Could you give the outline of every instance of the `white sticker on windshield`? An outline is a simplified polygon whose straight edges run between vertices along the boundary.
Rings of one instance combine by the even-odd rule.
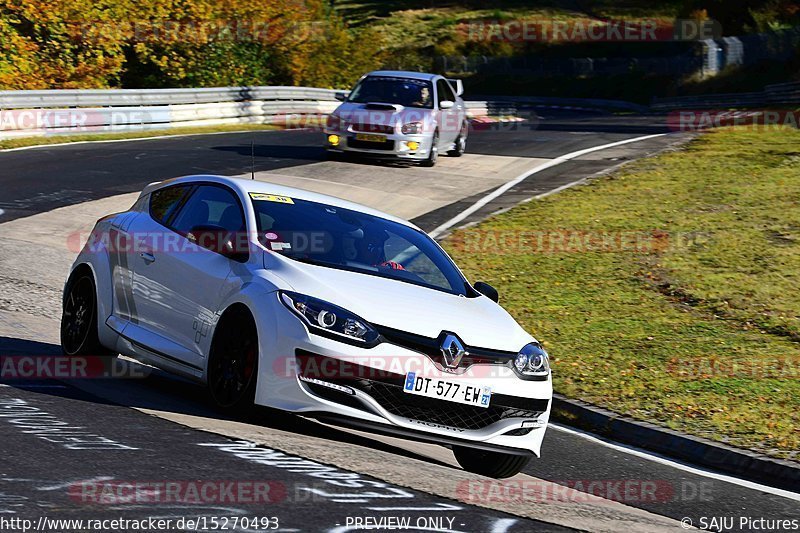
[[[271,249],[275,251],[279,250],[290,249],[291,249],[291,245],[290,243],[282,242],[278,242],[272,241],[274,242],[270,242]]]

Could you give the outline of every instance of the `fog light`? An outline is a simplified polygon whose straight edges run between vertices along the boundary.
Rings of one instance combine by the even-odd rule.
[[[410,141],[412,142],[407,142],[407,145],[410,150],[415,151],[419,148],[419,144],[418,142]]]
[[[334,146],[338,146],[340,139],[338,135],[328,135],[328,143]]]

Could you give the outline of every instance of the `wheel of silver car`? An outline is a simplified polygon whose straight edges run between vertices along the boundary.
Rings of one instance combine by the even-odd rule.
[[[427,167],[434,167],[438,159],[438,154],[439,134],[437,130],[433,135],[431,147],[428,158],[425,159],[421,164],[422,166]]]
[[[507,454],[459,446],[453,446],[453,452],[457,461],[466,471],[485,476],[495,478],[506,478],[514,476],[524,468],[530,460],[530,456],[524,456]]]
[[[208,388],[213,401],[220,409],[238,412],[251,408],[253,405],[257,380],[258,356],[259,351],[256,327],[252,316],[247,310],[236,308],[224,314],[218,325],[212,342],[208,367]]]
[[[98,337],[97,320],[97,302],[94,279],[89,269],[78,269],[67,283],[64,295],[60,333],[62,352],[66,355],[110,355],[109,351],[101,345]]]
[[[467,133],[467,129],[466,124],[464,124],[454,144],[453,150],[448,151],[448,155],[452,157],[460,157],[464,154],[466,149]]]

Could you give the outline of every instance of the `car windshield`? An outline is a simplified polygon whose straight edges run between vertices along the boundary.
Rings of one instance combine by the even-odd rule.
[[[259,193],[250,193],[256,216],[259,242],[270,250],[295,260],[321,266],[383,277],[418,285],[454,294],[469,296],[468,283],[452,262],[431,238],[422,232],[402,224],[360,212],[304,200]]]
[[[361,80],[349,95],[348,101],[356,103],[384,103],[401,105],[405,107],[426,108],[433,108],[433,95],[432,86],[430,81],[395,77],[370,76]]]

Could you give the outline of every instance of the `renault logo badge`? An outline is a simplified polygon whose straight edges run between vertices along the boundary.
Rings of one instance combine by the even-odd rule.
[[[454,369],[459,367],[463,357],[467,354],[460,340],[453,334],[446,334],[446,335],[441,344],[441,351],[443,355],[446,366]]]

